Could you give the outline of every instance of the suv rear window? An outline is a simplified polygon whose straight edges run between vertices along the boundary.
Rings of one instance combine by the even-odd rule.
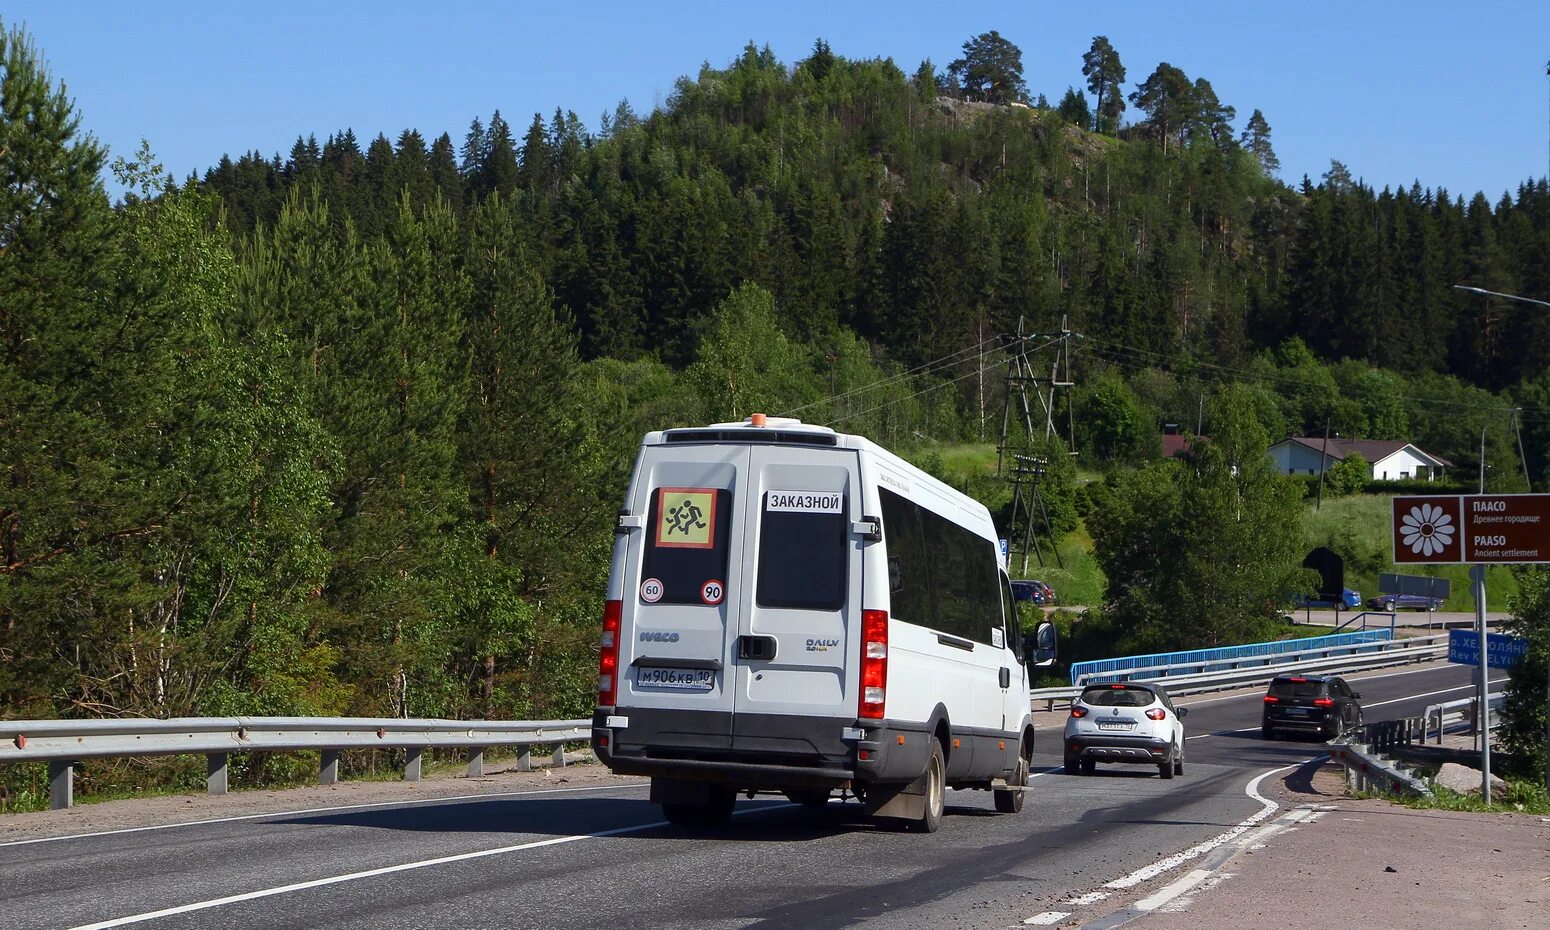
[[[686,604],[716,604],[725,598],[731,517],[731,492],[726,489],[681,488],[661,487],[653,494],[642,571],[641,599],[649,603]],[[659,584],[648,588],[648,582],[654,580]]]
[[[1114,707],[1141,707],[1151,705],[1156,697],[1149,689],[1130,687],[1116,688],[1109,686],[1096,686],[1084,691],[1080,700],[1091,706]]]
[[[847,534],[844,494],[774,491],[765,493],[759,541],[757,603],[761,607],[834,611],[842,608],[846,594]]]
[[[1295,681],[1291,679],[1274,679],[1270,685],[1269,693],[1273,696],[1284,698],[1314,698],[1324,695],[1326,684],[1321,680],[1311,680]]]

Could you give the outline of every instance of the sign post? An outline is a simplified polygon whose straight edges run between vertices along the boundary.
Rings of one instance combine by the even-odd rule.
[[[1475,599],[1479,657],[1478,704],[1482,738],[1482,800],[1491,803],[1488,690],[1488,634],[1486,626],[1485,564],[1550,564],[1550,494],[1481,494],[1394,497],[1392,514],[1394,563],[1401,565],[1434,564],[1469,564]],[[1546,743],[1550,746],[1550,727]]]

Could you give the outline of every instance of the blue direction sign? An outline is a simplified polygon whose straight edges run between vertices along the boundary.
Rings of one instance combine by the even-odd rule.
[[[1489,667],[1511,669],[1527,653],[1528,643],[1526,639],[1509,635],[1490,633],[1488,637],[1487,663]],[[1479,636],[1476,630],[1455,629],[1450,631],[1448,657],[1449,662],[1471,665],[1479,665]]]

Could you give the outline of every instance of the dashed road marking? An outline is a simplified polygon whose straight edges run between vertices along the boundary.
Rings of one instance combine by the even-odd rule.
[[[1070,912],[1051,911],[1047,911],[1027,918],[1022,922],[1026,925],[1053,925],[1061,921],[1070,916]]]

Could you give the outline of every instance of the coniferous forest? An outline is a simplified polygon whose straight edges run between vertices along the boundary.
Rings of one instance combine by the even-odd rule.
[[[423,127],[362,140],[348,128],[303,127],[288,154],[225,156],[197,177],[168,179],[149,148],[110,159],[25,34],[0,36],[0,712],[10,716],[324,714],[554,718],[588,713],[611,526],[640,435],[648,430],[777,412],[867,435],[907,454],[940,443],[995,441],[1004,393],[1000,333],[1077,331],[1070,415],[1078,466],[1094,473],[1156,461],[1165,422],[1210,434],[1225,396],[1272,440],[1297,433],[1409,439],[1473,474],[1483,429],[1490,486],[1515,491],[1550,478],[1550,317],[1453,289],[1456,284],[1550,298],[1550,185],[1539,177],[1500,197],[1426,187],[1375,190],[1334,160],[1320,178],[1280,178],[1269,114],[1220,102],[1207,79],[1166,64],[1128,63],[1099,36],[1057,105],[1023,84],[1014,46],[990,32],[945,67],[842,58],[821,41],[796,63],[751,44],[724,66],[682,78],[656,113],[480,115],[458,136]],[[102,177],[109,164],[125,194],[110,198]]]

